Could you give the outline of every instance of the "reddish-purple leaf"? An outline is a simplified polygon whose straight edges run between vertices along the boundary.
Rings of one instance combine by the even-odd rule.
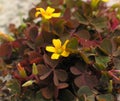
[[[35,17],[36,10],[37,9],[33,8],[29,11],[29,17],[33,19],[37,17]]]
[[[12,48],[10,43],[3,43],[5,44],[1,44],[0,47],[0,57],[5,57],[3,56],[9,57],[10,56],[12,52]]]
[[[43,57],[45,64],[49,65],[50,67],[55,68],[55,67],[58,63],[58,60],[53,60],[46,54],[44,54]]]
[[[66,83],[58,83],[60,84],[56,87],[59,89],[63,89],[68,87],[69,85]]]
[[[55,70],[55,73],[58,79],[58,80],[62,81],[66,81],[68,77],[67,72],[61,69],[57,70]]]
[[[70,19],[71,15],[70,9],[68,8],[66,8],[66,9],[63,16],[65,20],[66,18],[66,20]]]
[[[27,37],[28,38],[33,41],[35,40],[38,35],[38,27],[34,25],[32,25],[26,29],[25,34]]]
[[[64,1],[62,0],[50,0],[49,2],[53,3],[52,4],[53,6],[54,4],[54,6],[63,4]]]
[[[12,47],[16,48],[20,48],[22,46],[22,42],[26,41],[23,39],[18,39],[16,40],[11,43],[12,45]]]
[[[39,52],[31,51],[29,52],[27,52],[30,64],[36,63],[40,63],[43,59]]]
[[[59,85],[59,81],[55,71],[52,73],[54,74],[53,79],[55,85],[58,86]]]
[[[41,76],[40,77],[41,80],[43,80],[47,78],[51,73],[53,71],[50,71],[46,73]]]
[[[71,67],[70,70],[74,75],[80,75],[81,73],[79,69],[75,67]]]
[[[91,88],[95,87],[98,83],[98,81],[95,75],[90,75],[89,73],[85,73],[82,75],[77,77],[74,81],[74,82],[77,87],[86,86],[90,87]]]
[[[113,17],[111,23],[111,30],[115,30],[120,23],[120,21],[115,17]]]
[[[51,88],[53,87],[45,87],[47,88],[42,88],[41,90],[42,94],[44,97],[44,98],[48,99],[52,98],[52,97],[54,93],[54,89]]]
[[[82,45],[84,47],[94,47],[98,46],[98,43],[94,41],[93,41],[83,38],[80,37],[76,34],[73,35],[78,39],[80,45]]]
[[[79,22],[78,21],[74,19],[75,20],[68,20],[65,25],[66,26],[69,28],[73,29],[78,27],[79,26]]]
[[[40,75],[42,76],[43,75],[49,72],[50,71],[52,70],[43,64],[38,64],[37,66],[39,74]]]
[[[79,42],[83,47],[95,47],[99,45],[94,41],[92,41],[82,38],[81,38],[80,37]]]

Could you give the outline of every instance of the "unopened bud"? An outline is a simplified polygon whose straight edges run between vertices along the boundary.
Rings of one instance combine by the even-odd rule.
[[[31,86],[35,81],[36,80],[30,80],[26,82],[21,86],[24,87]]]
[[[37,75],[38,74],[38,70],[36,65],[37,64],[33,63],[32,70],[32,74]]]

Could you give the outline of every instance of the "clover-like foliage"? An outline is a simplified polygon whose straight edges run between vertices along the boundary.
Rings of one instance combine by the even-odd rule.
[[[106,7],[106,0],[88,0],[85,2],[81,0],[41,0],[41,2],[34,8],[29,11],[29,15],[27,19],[23,19],[24,23],[17,28],[16,28],[14,24],[10,24],[9,29],[12,34],[8,34],[0,33],[0,73],[4,77],[9,74],[12,78],[8,81],[1,81],[0,84],[1,91],[3,98],[6,96],[12,101],[117,101],[117,96],[120,92],[120,34],[120,30],[119,26],[120,22],[120,5],[115,5],[111,7]],[[5,94],[9,91],[8,95]],[[39,18],[43,18],[40,21]]]

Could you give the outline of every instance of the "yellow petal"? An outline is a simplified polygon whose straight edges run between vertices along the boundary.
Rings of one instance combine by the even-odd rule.
[[[60,17],[61,13],[54,13],[53,12],[52,17]]]
[[[55,9],[48,6],[46,10],[47,13],[52,13],[56,10]]]
[[[60,39],[53,39],[52,42],[56,49],[61,47],[61,43]]]
[[[51,59],[58,59],[60,56],[60,54],[58,54],[54,53],[53,55],[52,53]]]
[[[39,11],[35,13],[35,17],[38,17],[41,13]]]
[[[41,13],[44,13],[46,11],[42,8],[36,8],[36,9],[40,10]]]
[[[46,11],[42,8],[36,8],[37,12],[35,13],[35,17],[38,17],[41,13],[43,15],[45,12]]]
[[[51,19],[53,17],[51,16],[46,14],[42,14],[42,16],[46,19]]]
[[[109,2],[109,0],[101,0],[104,2]]]
[[[68,57],[70,53],[71,52],[63,51],[63,53],[61,55],[64,57]]]
[[[66,45],[68,44],[69,40],[66,40],[62,47],[64,49],[66,49]]]
[[[55,52],[56,50],[54,47],[50,46],[46,46],[46,50],[50,52]]]
[[[40,10],[42,8],[36,8],[36,10]]]

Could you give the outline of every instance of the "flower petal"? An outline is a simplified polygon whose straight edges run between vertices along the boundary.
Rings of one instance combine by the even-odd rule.
[[[38,10],[35,14],[35,15],[37,18],[40,13],[43,17],[45,14],[45,10],[42,8],[36,8],[36,10]]]
[[[52,53],[51,59],[58,59],[60,56],[60,54],[58,54],[54,53],[53,55]]]
[[[101,0],[104,2],[109,2],[109,0]]]
[[[52,17],[60,17],[61,13],[54,13],[53,12]]]
[[[42,8],[36,8],[36,10],[40,10],[41,14],[42,13],[46,11]]]
[[[63,51],[63,53],[61,55],[64,57],[68,57],[70,53],[71,52]]]
[[[46,10],[47,13],[52,13],[56,10],[55,9],[48,6]]]
[[[60,39],[53,39],[52,42],[56,49],[61,47],[61,43]]]
[[[52,46],[46,46],[46,50],[50,52],[55,52],[56,51],[54,47]]]
[[[66,45],[68,44],[69,40],[66,40],[62,47],[64,49],[66,49]]]
[[[38,12],[35,13],[35,17],[37,17],[42,13],[38,11]]]
[[[45,19],[49,19],[53,17],[46,14],[42,14],[42,15]]]

